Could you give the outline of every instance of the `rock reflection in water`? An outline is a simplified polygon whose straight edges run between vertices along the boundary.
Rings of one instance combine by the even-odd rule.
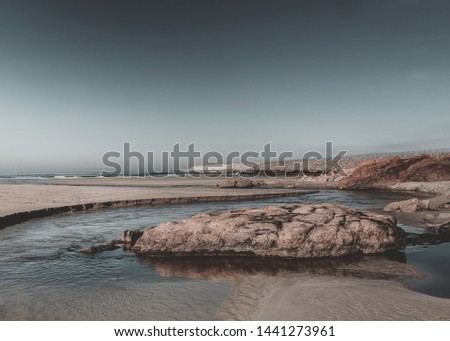
[[[427,277],[425,273],[407,264],[405,255],[401,252],[393,252],[388,254],[378,255],[364,255],[352,257],[331,258],[304,260],[273,258],[229,257],[151,257],[139,256],[139,260],[145,265],[154,269],[162,277],[182,277],[190,279],[202,279],[222,281],[229,281],[248,275],[285,276],[291,274],[299,274],[324,275],[342,277],[350,277],[372,279],[389,279],[398,277],[419,278]]]

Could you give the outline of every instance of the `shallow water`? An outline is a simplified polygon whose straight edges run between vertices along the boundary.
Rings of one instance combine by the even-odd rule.
[[[331,202],[352,206],[356,208],[378,210],[388,202],[405,198],[403,193],[323,191],[317,193],[298,197],[239,202],[215,202],[183,205],[138,207],[100,210],[61,215],[12,226],[0,231],[0,320],[106,320],[110,319],[127,320],[200,320],[215,319],[216,312],[233,287],[233,278],[249,274],[262,273],[275,276],[287,272],[308,272],[320,276],[320,274],[344,275],[369,278],[375,275],[341,269],[342,261],[347,265],[360,260],[346,259],[341,261],[323,260],[314,262],[241,260],[200,259],[171,260],[141,258],[130,252],[119,250],[91,255],[80,253],[81,248],[115,239],[124,229],[137,229],[157,224],[164,221],[181,219],[202,211],[235,209],[241,207],[257,207],[269,204]],[[391,261],[410,264],[427,273],[426,279],[400,279],[414,290],[441,297],[450,297],[450,275],[447,271],[450,267],[450,243],[426,247],[413,247],[389,256]]]

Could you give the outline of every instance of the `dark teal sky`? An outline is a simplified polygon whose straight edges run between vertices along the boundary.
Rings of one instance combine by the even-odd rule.
[[[142,152],[170,150],[173,144],[195,142],[201,151],[260,150],[269,140],[277,151],[290,150],[300,152],[318,148],[322,152],[325,141],[334,141],[336,148],[344,148],[354,152],[379,152],[450,147],[450,2],[443,0],[323,1],[319,0],[275,1],[176,0],[146,1],[8,1],[0,0],[0,171],[80,170],[99,167],[103,152],[121,149],[123,142],[131,142],[132,148]]]

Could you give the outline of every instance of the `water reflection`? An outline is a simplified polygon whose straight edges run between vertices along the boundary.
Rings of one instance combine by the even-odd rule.
[[[393,252],[382,255],[364,255],[349,257],[303,260],[275,258],[225,257],[188,257],[178,258],[137,256],[142,264],[153,269],[162,277],[180,277],[198,280],[204,279],[222,281],[235,279],[245,275],[283,276],[292,273],[301,273],[315,275],[329,275],[341,277],[351,277],[371,279],[389,279],[401,277],[416,278],[422,278],[427,277],[425,273],[407,264],[405,254],[401,252]]]

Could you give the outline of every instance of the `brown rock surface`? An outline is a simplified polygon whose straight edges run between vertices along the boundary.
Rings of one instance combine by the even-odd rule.
[[[410,199],[397,202],[392,202],[385,206],[383,210],[389,212],[397,211],[400,212],[416,212],[420,210],[424,210],[429,209],[429,204],[430,200],[428,199],[420,200],[417,198],[414,198]]]
[[[450,213],[446,212],[442,213],[438,213],[437,215],[431,213],[426,215],[424,219],[424,223],[426,224],[427,228],[436,232],[443,233],[450,233]]]
[[[218,184],[218,187],[223,188],[251,188],[255,186],[254,182],[250,179],[244,179],[235,178],[222,182]]]
[[[450,192],[431,198],[423,199],[414,198],[406,200],[396,202],[392,202],[385,206],[383,210],[389,212],[415,212],[425,210],[431,210],[448,209],[447,205],[450,203]]]
[[[353,254],[361,254],[378,253],[397,248],[404,237],[404,232],[396,226],[396,220],[392,217],[366,211],[360,211],[340,205],[328,204],[317,204],[315,205],[290,205],[207,213],[200,213],[190,218],[174,222],[167,222],[145,229],[141,237],[134,243],[128,242],[126,236],[122,238],[125,244],[129,243],[137,253],[155,256],[261,256],[302,258],[343,256]]]
[[[364,162],[348,177],[341,180],[339,184],[340,188],[351,189],[359,189],[384,188],[388,186],[399,182],[424,181],[446,181],[450,180],[450,155],[447,154],[443,156],[420,155],[411,157],[402,158],[398,156],[386,159],[375,159]]]

